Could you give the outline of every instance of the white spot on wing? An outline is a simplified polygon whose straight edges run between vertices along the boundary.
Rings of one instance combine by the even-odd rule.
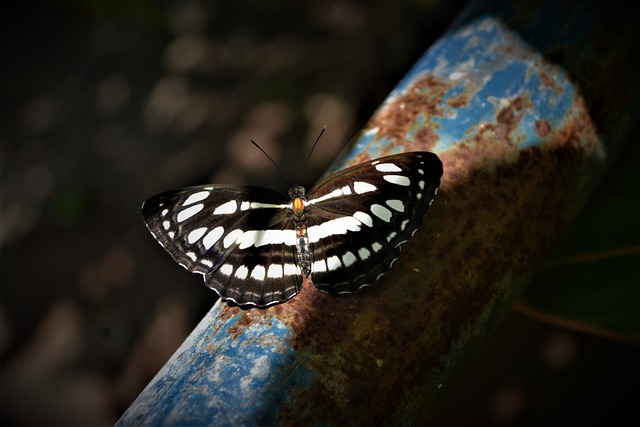
[[[242,202],[240,207],[241,211],[249,210],[251,203],[247,201],[243,201],[245,202]]]
[[[214,265],[213,264],[210,260],[206,259],[202,259],[201,258],[200,263],[210,268]]]
[[[227,248],[231,246],[234,242],[242,236],[244,232],[240,229],[236,229],[232,231],[224,238],[223,243],[224,247]]]
[[[280,209],[291,208],[291,204],[290,203],[286,204],[278,204],[280,205],[265,203],[255,202],[251,202],[249,208],[247,209],[260,209],[264,208],[275,209]]]
[[[294,275],[300,274],[300,269],[295,264],[287,263],[288,264],[284,264],[284,274],[289,276]]]
[[[337,189],[333,191],[320,197],[305,202],[305,205],[311,205],[317,203],[334,198],[341,197],[343,196],[343,192],[342,189]]]
[[[258,265],[256,266],[255,266],[251,273],[252,278],[260,281],[264,280],[266,271],[264,267],[265,266]]]
[[[204,204],[198,204],[189,207],[179,212],[176,218],[178,222],[181,222],[186,220],[190,218],[199,212],[204,208]]]
[[[343,195],[349,195],[351,194],[351,190],[349,186],[345,186],[341,188]]]
[[[396,165],[392,163],[382,163],[375,166],[375,169],[381,172],[400,172],[403,170],[400,168]]]
[[[220,267],[219,271],[223,274],[227,276],[231,276],[233,272],[233,266],[230,264],[225,264]]]
[[[239,249],[245,249],[255,244],[259,236],[257,235],[264,233],[264,231],[251,230],[243,233],[237,240],[239,244]]]
[[[167,230],[170,228],[170,222],[168,221],[163,221],[163,227],[166,231]]]
[[[225,214],[232,214],[236,212],[237,208],[237,203],[234,199],[230,201],[225,203],[219,206],[215,209],[213,213],[214,215]]]
[[[222,236],[224,232],[224,231],[223,227],[219,226],[207,233],[202,242],[204,246],[207,250],[211,248]]]
[[[381,219],[386,222],[390,222],[392,216],[392,212],[390,210],[383,206],[378,204],[374,204],[371,206],[371,210],[373,214]]]
[[[377,187],[369,183],[361,181],[355,181],[353,184],[354,191],[358,194],[363,194],[369,192],[371,192],[377,190]]]
[[[419,174],[423,175],[424,174],[424,170],[419,168],[420,169],[417,169]]]
[[[345,267],[348,267],[358,260],[357,259],[356,257],[353,253],[348,251],[342,257],[342,261]]]
[[[295,245],[295,230],[249,230],[251,231],[244,232],[242,236],[238,237],[237,242],[240,246],[241,249],[245,249],[253,245],[258,247],[270,244],[285,244],[289,246]]]
[[[404,186],[409,186],[410,184],[410,180],[408,177],[399,175],[385,175],[384,174],[383,179],[393,184]]]
[[[418,184],[420,189],[423,190],[424,190],[425,184],[425,182],[421,180]]]
[[[161,213],[161,217],[162,215],[163,217],[167,215],[169,211],[168,209],[163,209]]]
[[[185,255],[193,261],[195,262],[197,259],[195,253],[191,252],[186,252]]]
[[[206,227],[201,227],[190,232],[187,236],[187,240],[189,244],[192,244],[196,242],[206,233],[207,229]]]
[[[401,224],[400,228],[402,232],[403,231],[404,231],[406,227],[409,222],[408,218],[407,220],[406,218]]]
[[[353,217],[362,223],[368,226],[368,227],[372,227],[373,225],[373,221],[371,217],[371,216],[366,213],[361,211],[356,211],[358,212],[354,213]]]
[[[208,191],[202,191],[192,194],[184,201],[183,206],[185,206],[201,201],[205,199],[209,196],[210,192]]]
[[[364,261],[365,260],[370,256],[370,251],[367,249],[363,247],[358,252],[359,257]]]
[[[373,251],[377,253],[378,252],[382,249],[382,245],[376,242],[375,241],[372,245],[372,247]]]
[[[386,204],[393,209],[399,212],[404,212],[404,205],[402,201],[397,199],[391,199],[393,200],[388,200],[387,199]]]
[[[272,278],[282,278],[283,276],[283,270],[282,265],[276,264],[271,264],[268,269],[267,273],[267,277]]]
[[[326,260],[327,264],[327,267],[329,271],[333,271],[341,267],[342,265],[339,258],[336,256],[331,256]]]
[[[248,275],[248,269],[246,266],[242,265],[236,271],[235,276],[240,279],[246,279],[246,278]]]
[[[327,270],[327,266],[324,260],[318,260],[313,262],[311,269],[312,272],[326,272]]]
[[[391,232],[387,237],[387,241],[389,242],[395,238],[397,234],[396,232]]]
[[[321,224],[312,226],[307,229],[308,238],[311,243],[314,243],[326,237],[339,234],[345,234],[349,231],[360,231],[360,225],[361,223],[357,218],[346,216],[327,221]]]

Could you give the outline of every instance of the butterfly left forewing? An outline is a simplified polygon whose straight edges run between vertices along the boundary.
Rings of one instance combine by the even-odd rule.
[[[435,154],[426,152],[413,152],[379,158],[342,171],[328,177],[311,190],[308,197],[309,237],[313,247],[313,258],[312,279],[318,289],[331,293],[342,293],[351,292],[374,282],[387,271],[398,256],[401,244],[408,240],[421,224],[424,216],[437,191],[442,173],[442,164]]]
[[[277,192],[257,187],[224,185],[207,185],[190,187],[164,192],[145,201],[142,208],[143,218],[148,229],[156,239],[175,260],[189,271],[206,274],[218,268],[233,249],[235,240],[245,232],[251,230],[263,230],[274,226],[278,228],[285,226],[286,216],[281,212],[287,203],[286,199]]]
[[[259,187],[222,185],[204,185],[168,191],[151,198],[142,205],[143,217],[148,229],[175,261],[190,271],[202,274],[207,285],[213,289],[224,299],[241,305],[264,306],[285,300],[298,293],[302,279],[295,274],[294,231],[288,213],[288,201],[279,193]]]

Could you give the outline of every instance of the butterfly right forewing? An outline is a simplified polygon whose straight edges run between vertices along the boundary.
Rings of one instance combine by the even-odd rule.
[[[400,246],[412,236],[420,225],[437,191],[443,171],[441,162],[435,154],[427,152],[409,152],[368,161],[329,176],[310,191],[308,196],[309,211],[308,216],[310,241],[313,245],[313,257],[312,280],[318,289],[332,294],[349,293],[373,283],[390,268],[400,252]]]

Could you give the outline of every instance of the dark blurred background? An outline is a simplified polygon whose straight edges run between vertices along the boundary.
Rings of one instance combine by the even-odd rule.
[[[215,301],[215,294],[204,286],[200,278],[178,267],[146,231],[139,212],[142,201],[157,192],[186,185],[208,183],[256,184],[286,191],[291,182],[248,142],[255,140],[293,176],[323,125],[329,126],[302,177],[311,184],[368,118],[413,63],[451,23],[464,7],[463,1],[422,0],[374,2],[196,1],[70,1],[13,3],[2,12],[2,78],[0,82],[0,210],[0,332],[1,392],[0,421],[4,425],[108,425],[114,423]],[[574,421],[623,426],[634,419],[632,393],[639,393],[637,349],[545,325],[518,314],[510,315],[443,408],[442,421],[448,425],[565,425]]]

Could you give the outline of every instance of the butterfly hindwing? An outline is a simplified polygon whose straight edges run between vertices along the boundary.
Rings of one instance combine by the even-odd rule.
[[[362,241],[358,245],[343,239],[328,237],[313,245],[314,262],[311,275],[313,282],[317,289],[334,295],[353,292],[363,287],[373,284],[378,278],[386,273],[394,261],[399,257],[400,247],[381,246],[375,244],[368,244]]]
[[[208,286],[216,291],[223,299],[235,302],[240,305],[248,305],[263,307],[280,302],[285,301],[298,293],[302,285],[302,277],[300,269],[296,266],[294,247],[286,244],[271,244],[258,247],[251,250],[244,250],[236,248],[223,263],[218,270],[205,276],[205,281]]]

